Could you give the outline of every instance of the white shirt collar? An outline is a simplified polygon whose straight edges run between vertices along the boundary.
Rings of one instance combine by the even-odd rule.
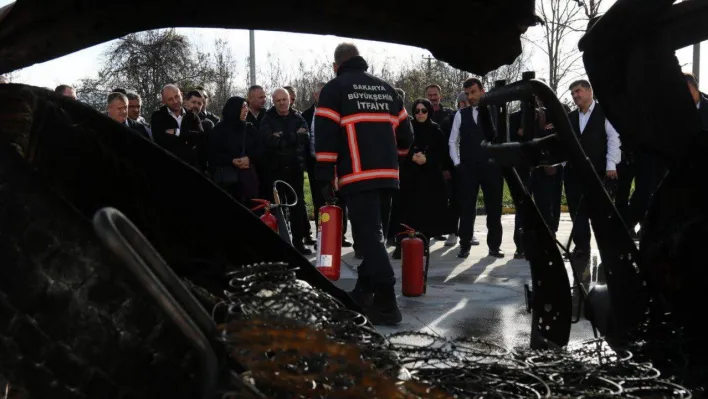
[[[591,104],[586,113],[583,113],[580,109],[578,110],[581,114],[586,115],[587,115],[591,114],[594,109],[596,102],[593,100]]]
[[[182,107],[181,106],[179,115],[175,116],[175,113],[168,107],[167,109],[169,114],[173,116],[174,117],[183,117],[186,112],[184,107]]]

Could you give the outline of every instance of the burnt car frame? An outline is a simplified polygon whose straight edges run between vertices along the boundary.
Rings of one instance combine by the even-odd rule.
[[[41,89],[22,85],[0,85],[0,139],[20,156],[3,155],[3,185],[17,189],[3,201],[20,207],[28,192],[42,192],[33,207],[25,207],[27,221],[19,221],[10,242],[24,249],[18,253],[37,265],[70,261],[59,234],[28,234],[27,226],[41,226],[39,209],[59,206],[72,227],[73,246],[92,248],[98,244],[85,230],[94,214],[105,206],[119,209],[140,229],[180,277],[187,278],[216,296],[224,288],[219,279],[228,267],[262,261],[284,261],[297,268],[298,277],[334,296],[352,309],[358,309],[354,303],[245,209],[193,169],[146,140],[130,134],[90,108]],[[706,274],[700,246],[708,235],[705,206],[706,193],[694,184],[701,179],[700,156],[708,147],[675,55],[675,50],[708,37],[708,28],[701,24],[708,15],[708,1],[700,0],[675,4],[670,0],[619,0],[587,33],[580,43],[586,68],[598,98],[626,148],[647,151],[668,163],[670,172],[653,198],[639,252],[574,136],[570,137],[567,125],[558,131],[562,157],[584,167],[585,197],[591,200],[590,215],[608,277],[608,291],[618,336],[646,321],[667,314],[692,337],[698,334],[701,317],[692,306],[699,297]],[[123,2],[136,16],[123,24],[108,23],[115,10],[109,4],[86,1],[59,1],[48,4],[33,0],[21,0],[0,10],[0,73],[4,73],[144,29],[177,26],[274,29],[365,38],[421,46],[451,65],[480,75],[512,61],[521,53],[520,34],[539,21],[534,14],[535,1],[481,1],[462,4],[457,12],[475,16],[476,23],[453,31],[445,18],[433,16],[421,9],[402,9],[396,4],[376,3],[314,2],[305,7],[292,3],[278,7],[284,18],[253,19],[247,16],[271,8],[254,3],[249,13],[212,12],[203,6],[188,13],[172,1]],[[559,253],[554,240],[529,241],[536,297],[566,297],[565,281],[545,292],[538,285],[549,261],[555,267],[551,278],[558,278]],[[493,108],[512,100],[527,100],[533,94],[542,96],[546,104],[554,104],[554,98],[540,82],[527,81],[489,91],[483,103]],[[10,320],[15,321],[21,312],[50,313],[46,296],[29,297],[13,290],[5,307],[16,311]],[[550,329],[552,336],[541,331],[539,339],[563,346],[570,321],[565,317]],[[407,22],[416,19],[441,28],[434,35],[419,35]],[[267,247],[283,249],[264,253],[233,244],[255,238]],[[656,112],[649,100],[657,86],[663,89],[662,112]],[[529,195],[515,183],[515,202],[531,206]],[[546,234],[542,219],[530,217],[525,228]],[[36,249],[45,240],[54,250],[34,260]],[[4,268],[5,282],[25,275],[19,270]],[[540,299],[534,310],[534,329],[546,307]],[[706,354],[705,345],[696,345],[695,358]],[[66,205],[41,204],[47,196]],[[8,257],[19,252],[7,250],[2,255]],[[457,40],[438,40],[448,34]],[[38,231],[55,231],[56,225]],[[5,208],[5,218],[15,217]],[[566,306],[563,299],[553,309]],[[222,5],[236,11],[236,4]],[[95,283],[104,288],[106,280]]]

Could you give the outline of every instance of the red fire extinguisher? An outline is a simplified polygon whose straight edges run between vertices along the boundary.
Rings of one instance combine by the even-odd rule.
[[[260,216],[260,220],[265,224],[276,232],[280,231],[278,230],[278,221],[276,217],[271,213],[271,204],[269,201],[260,199],[253,199],[253,201],[261,204],[251,209],[251,211],[255,211],[260,209],[264,209],[264,213]]]
[[[429,241],[424,235],[405,225],[401,225],[407,230],[398,236],[406,236],[401,240],[402,278],[402,292],[404,296],[413,297],[421,296],[426,293],[427,285],[427,279],[429,264]]]
[[[341,258],[342,230],[342,209],[335,205],[329,204],[320,208],[319,212],[320,216],[320,220],[317,241],[317,247],[316,268],[326,277],[332,281],[336,281],[340,278]]]

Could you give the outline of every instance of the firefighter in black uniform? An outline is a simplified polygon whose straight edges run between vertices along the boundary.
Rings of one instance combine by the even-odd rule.
[[[334,55],[334,67],[337,77],[325,85],[321,91],[315,119],[316,178],[322,180],[324,197],[330,199],[334,197],[333,182],[336,176],[340,193],[347,197],[350,219],[358,247],[364,259],[359,268],[356,288],[349,294],[363,309],[373,324],[393,325],[399,323],[402,317],[397,305],[394,288],[395,276],[383,240],[383,228],[387,223],[388,216],[380,213],[383,204],[391,202],[391,193],[399,187],[398,155],[407,151],[414,139],[407,113],[400,98],[389,84],[367,73],[368,66],[353,44],[345,43],[336,47]]]

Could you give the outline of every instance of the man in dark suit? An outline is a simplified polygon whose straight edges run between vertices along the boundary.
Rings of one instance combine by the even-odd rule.
[[[184,108],[180,89],[176,86],[171,84],[164,87],[162,91],[162,101],[164,105],[152,114],[151,122],[153,137],[156,143],[185,162],[201,171],[206,171],[206,162],[200,155],[206,138],[200,118],[197,114]]]
[[[137,124],[141,125],[149,135],[152,141],[152,133],[149,124],[141,114],[142,104],[142,100],[140,95],[136,92],[128,91],[126,95],[128,99],[128,120]]]
[[[263,140],[265,149],[264,159],[266,159],[264,174],[266,178],[265,184],[270,188],[275,180],[282,180],[288,183],[294,190],[298,199],[297,204],[290,210],[290,217],[293,247],[304,255],[309,255],[313,252],[305,246],[304,240],[307,229],[304,223],[308,220],[304,200],[304,191],[305,149],[309,140],[309,130],[301,114],[293,109],[290,104],[289,94],[283,87],[274,91],[272,95],[274,106],[268,110],[260,125],[261,136]],[[273,200],[272,191],[266,199]]]
[[[147,138],[150,139],[150,136],[146,128],[141,124],[129,119],[128,116],[128,98],[125,94],[118,92],[109,93],[107,100],[107,114],[110,118],[119,123],[124,125]]]
[[[577,80],[570,85],[570,89],[574,102],[579,108],[569,114],[569,119],[586,155],[589,159],[600,178],[614,180],[618,179],[617,164],[621,162],[620,141],[618,133],[606,118],[599,103],[594,100],[592,88],[587,80]],[[566,194],[570,215],[573,221],[573,240],[575,244],[573,255],[577,257],[589,257],[591,238],[591,233],[586,201],[583,198],[583,186],[573,166],[569,161],[566,166],[564,173]]]
[[[254,85],[248,88],[247,100],[249,108],[249,112],[247,116],[247,122],[252,123],[259,131],[260,127],[260,123],[265,115],[266,94],[263,88],[258,85]]]
[[[206,98],[203,92],[197,90],[193,90],[186,93],[184,97],[184,107],[187,111],[191,111],[199,116],[205,134],[209,134],[215,125],[214,119],[209,117],[203,110],[205,109]],[[218,117],[214,116],[218,121]],[[209,113],[210,115],[214,114]]]
[[[193,89],[199,92],[203,101],[201,108],[197,113],[200,118],[201,122],[208,120],[212,123],[208,124],[212,127],[220,122],[220,118],[213,113],[206,110],[209,103],[209,93],[203,86],[198,86]],[[207,128],[205,126],[205,132],[208,132]]]
[[[490,154],[480,145],[487,135],[482,121],[485,110],[478,106],[481,96],[485,93],[481,80],[474,78],[469,78],[462,84],[469,103],[468,107],[455,114],[449,141],[450,156],[456,168],[460,187],[459,193],[461,214],[459,228],[460,250],[458,254],[458,258],[467,258],[470,254],[471,246],[480,244],[474,237],[474,226],[476,215],[476,205],[480,187],[483,193],[488,229],[487,242],[490,257],[503,258],[504,254],[500,249],[502,241],[502,226],[501,221],[503,190],[503,178],[501,169],[498,164],[490,162]]]

